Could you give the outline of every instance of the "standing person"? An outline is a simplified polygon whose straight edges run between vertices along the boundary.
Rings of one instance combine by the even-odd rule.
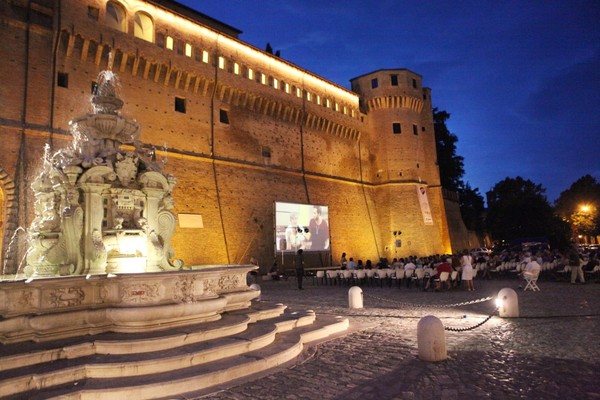
[[[340,261],[341,269],[346,269],[347,263],[346,253],[344,252],[343,251]]]
[[[327,222],[322,215],[322,210],[320,206],[313,206],[313,217],[309,223],[309,232],[307,235],[306,239],[312,242],[310,249],[313,250],[329,250],[329,230]]]
[[[583,270],[582,271],[581,259],[575,245],[573,245],[570,250],[568,254],[569,265],[571,269],[571,284],[575,284],[577,277],[579,277],[580,283],[584,284],[585,282]]]
[[[467,250],[464,250],[463,255],[461,258],[461,279],[467,283],[467,291],[474,291],[473,282],[473,269],[472,265],[473,259]]]
[[[296,275],[297,279],[298,287],[299,290],[303,290],[303,285],[304,267],[303,250],[299,249],[297,252],[294,262],[295,264]]]

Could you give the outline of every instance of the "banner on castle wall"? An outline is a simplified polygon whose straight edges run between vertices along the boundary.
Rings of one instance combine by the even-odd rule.
[[[433,225],[433,220],[427,197],[427,188],[424,186],[417,186],[417,193],[422,214],[425,225]]]

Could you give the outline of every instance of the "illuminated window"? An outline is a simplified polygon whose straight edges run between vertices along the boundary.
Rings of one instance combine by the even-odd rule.
[[[266,85],[267,81],[267,77],[266,75],[261,73],[260,76],[260,78],[261,84]]]
[[[337,103],[334,104],[335,111],[339,111],[339,104]]]
[[[321,105],[321,98],[318,94],[316,97],[316,104]]]
[[[391,86],[398,86],[398,75],[394,74],[392,75],[390,75],[391,82]]]
[[[351,117],[355,117],[355,111],[353,108],[351,111]]]
[[[207,63],[209,62],[209,53],[205,50],[203,50],[202,53],[202,62]]]
[[[310,92],[306,92],[306,99],[307,101],[311,101],[311,99],[312,97]]]
[[[254,78],[254,71],[250,68],[248,68],[248,79],[253,80]]]
[[[347,107],[345,105],[343,108],[343,114],[347,115],[348,113]]]
[[[186,113],[186,102],[185,98],[177,97],[175,97],[175,111],[183,113]]]
[[[152,20],[150,16],[145,13],[139,12],[135,14],[134,23],[134,36],[149,42],[154,42],[154,25]]]
[[[188,57],[192,57],[192,45],[188,43],[186,43],[185,46],[185,55]]]
[[[106,6],[106,24],[111,28],[118,30],[122,32],[126,32],[126,24],[125,11],[122,6],[116,3],[109,1]]]
[[[279,83],[277,79],[275,78],[273,78],[273,86],[275,89],[279,89]]]
[[[240,73],[240,67],[238,63],[234,63],[233,66],[233,70],[234,74],[239,75]]]
[[[171,36],[167,36],[166,39],[166,45],[165,45],[167,49],[172,50],[173,50],[174,45],[174,41],[172,37]]]
[[[302,96],[302,92],[300,88],[296,88],[296,95],[297,97],[301,97]]]
[[[331,108],[331,103],[329,99],[326,99],[325,104],[325,105],[327,108]]]
[[[371,81],[371,86],[373,89],[378,87],[378,80],[377,78],[373,78]]]
[[[392,125],[393,129],[393,133],[396,134],[401,134],[401,123],[393,123]]]
[[[290,92],[290,85],[287,83],[285,83],[285,92],[289,94]]]
[[[220,69],[224,69],[225,67],[225,61],[224,57],[220,56],[218,58],[218,66]]]

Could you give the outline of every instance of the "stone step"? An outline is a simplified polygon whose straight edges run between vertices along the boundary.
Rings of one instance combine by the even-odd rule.
[[[127,398],[131,399],[156,398],[201,390],[276,367],[296,357],[302,350],[304,343],[324,338],[348,328],[348,320],[329,316],[317,318],[312,311],[288,312],[268,318],[257,319],[243,331],[219,338],[195,341],[153,351],[89,354],[31,365],[4,371],[0,386],[0,396],[11,398],[44,399],[48,398],[107,399]],[[133,349],[137,348],[148,349],[148,345],[144,346],[131,345],[137,340],[130,338],[130,346],[120,347]],[[241,313],[223,316],[234,321]],[[180,333],[174,334],[170,330],[165,337],[179,337]],[[246,311],[255,317],[261,313],[252,312],[252,308]],[[150,340],[159,340],[155,336]]]
[[[180,328],[174,328],[164,331],[155,331],[143,333],[104,333],[91,336],[83,336],[40,343],[28,342],[0,345],[0,371],[3,377],[8,370],[64,359],[70,359],[98,354],[128,354],[150,352],[168,349],[231,335],[245,331],[248,324],[267,319],[278,317],[284,313],[286,305],[261,302],[255,302],[250,309],[224,313],[221,319]]]

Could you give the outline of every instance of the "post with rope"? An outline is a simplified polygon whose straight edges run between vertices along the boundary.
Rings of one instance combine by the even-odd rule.
[[[361,288],[357,286],[354,286],[349,289],[348,293],[349,299],[349,307],[350,309],[359,308],[363,308],[363,292]]]
[[[446,341],[444,327],[440,319],[434,316],[429,315],[422,318],[419,322],[417,328],[418,350],[419,358],[424,361],[442,361],[447,359]]]
[[[496,305],[498,308],[499,316],[505,318],[519,318],[518,295],[514,290],[510,288],[505,288],[500,290],[497,296],[496,301]]]

